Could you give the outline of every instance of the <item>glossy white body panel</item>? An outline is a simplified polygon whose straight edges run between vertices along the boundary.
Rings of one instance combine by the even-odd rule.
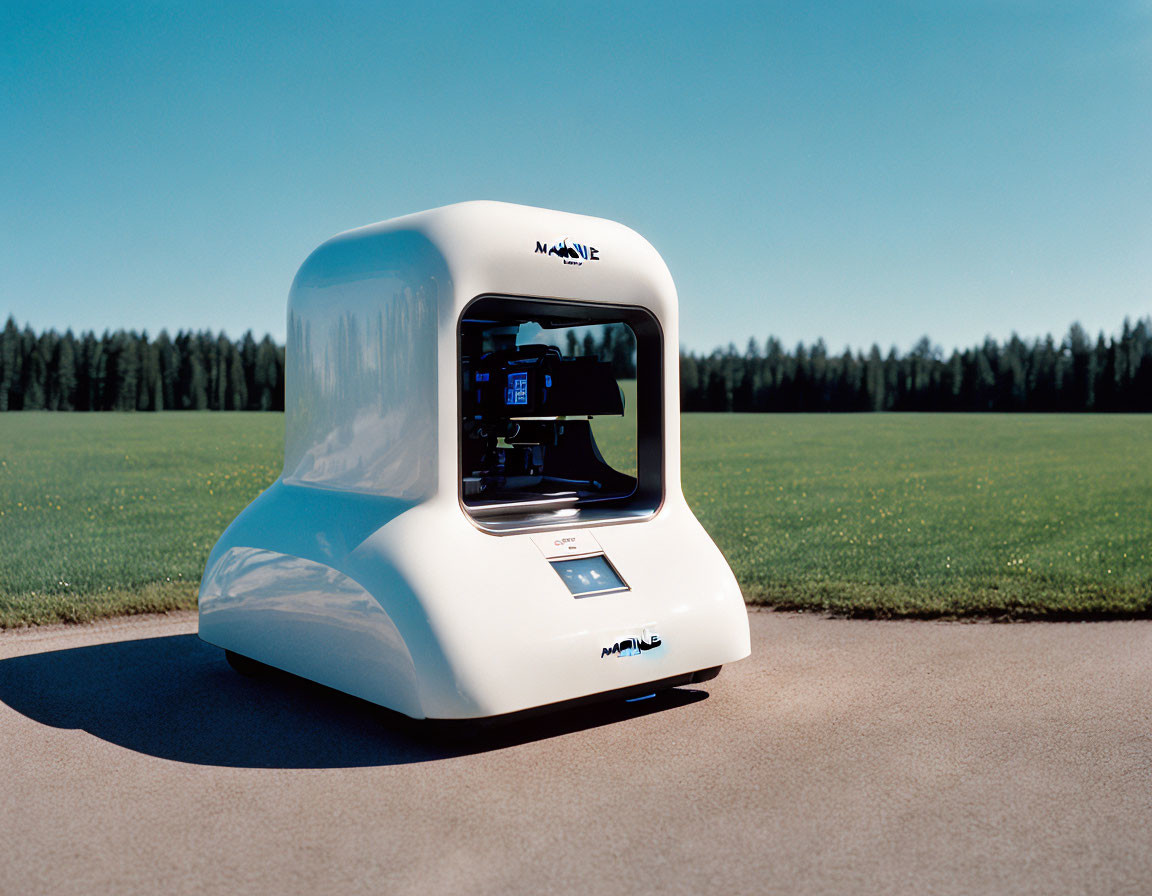
[[[680,487],[679,416],[674,410],[664,418],[664,503],[651,519],[604,524],[572,533],[598,544],[629,586],[626,592],[575,599],[543,555],[538,531],[499,535],[480,530],[462,511],[458,493],[457,327],[462,309],[478,295],[491,294],[632,305],[650,309],[664,334],[664,407],[679,408],[676,293],[666,266],[648,242],[626,227],[605,220],[499,203],[477,201],[421,213],[342,234],[318,248],[301,267],[289,300],[285,465],[282,478],[237,518],[211,553],[200,592],[200,634],[206,641],[418,718],[471,718],[502,714],[694,672],[738,660],[750,653],[747,617],[738,586],[723,558],[686,505]],[[565,239],[598,248],[599,259],[575,266],[533,251],[537,242],[555,243]],[[632,656],[602,655],[603,648],[646,631],[658,633],[661,647]]]

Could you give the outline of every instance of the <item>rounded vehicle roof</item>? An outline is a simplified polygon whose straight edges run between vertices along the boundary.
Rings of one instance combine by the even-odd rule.
[[[670,274],[662,258],[645,238],[624,225],[606,219],[495,201],[469,201],[411,214],[350,230],[332,237],[313,252],[300,268],[293,286],[294,299],[310,287],[326,287],[335,283],[398,275],[402,280],[449,279],[452,289],[437,289],[439,302],[453,304],[457,311],[475,296],[487,293],[534,296],[635,305],[652,309],[661,320],[675,314],[676,295]]]

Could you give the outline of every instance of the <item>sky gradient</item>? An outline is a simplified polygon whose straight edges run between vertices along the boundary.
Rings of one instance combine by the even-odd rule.
[[[777,335],[790,345],[823,337],[830,347],[910,346],[924,333],[946,348],[1010,335],[1063,334],[1074,319],[1094,333],[1152,313],[1152,2],[1106,4],[997,3],[811,4],[448,4],[115,5],[4,4],[0,19],[0,315],[40,328],[223,329],[235,337],[248,328],[283,339],[287,290],[303,257],[333,232],[465,199],[496,199],[615,218],[644,234],[666,259],[680,290],[682,342],[695,351]]]

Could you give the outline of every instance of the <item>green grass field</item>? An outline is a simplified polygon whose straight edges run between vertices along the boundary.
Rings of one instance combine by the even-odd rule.
[[[0,415],[0,626],[57,621],[79,621],[107,615],[194,607],[199,579],[211,547],[235,514],[279,475],[282,460],[283,415],[267,413],[57,414],[32,412]]]
[[[686,415],[683,419],[683,480],[688,499],[729,560],[749,600],[784,607],[884,616],[1086,617],[1149,614],[1152,600],[1152,417],[1114,416],[884,415]],[[230,519],[280,473],[282,415],[233,413],[81,414],[0,414],[0,627],[194,606],[196,589],[209,549]],[[607,457],[628,457],[619,426],[601,431]]]
[[[683,483],[688,500],[727,557],[749,600],[789,608],[811,608],[879,616],[991,615],[1018,618],[1148,614],[1152,609],[1152,417],[983,415],[737,416],[687,415],[683,424]]]

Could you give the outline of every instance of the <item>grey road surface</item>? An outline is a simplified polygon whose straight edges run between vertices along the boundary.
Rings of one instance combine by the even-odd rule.
[[[752,658],[726,669],[717,680],[657,700],[608,706],[515,726],[487,740],[439,741],[368,705],[292,679],[252,680],[235,676],[217,650],[198,641],[192,615],[0,634],[0,893],[361,893],[384,894],[652,893],[671,894],[804,893],[1150,893],[1152,885],[1152,622],[1008,625],[851,621],[754,611]]]

